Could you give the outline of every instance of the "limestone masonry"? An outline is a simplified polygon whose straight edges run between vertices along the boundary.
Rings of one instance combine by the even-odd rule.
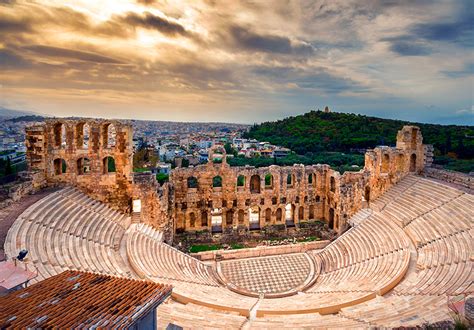
[[[347,219],[378,197],[409,173],[420,173],[432,160],[432,147],[422,144],[422,134],[417,126],[405,126],[398,132],[396,147],[381,146],[366,152],[364,168],[357,172],[346,172],[342,175],[325,165],[313,165],[273,166],[261,168],[246,167],[229,167],[224,156],[219,164],[212,161],[214,150],[210,151],[208,164],[173,170],[168,183],[160,186],[151,173],[133,173],[132,126],[125,121],[97,119],[51,119],[42,124],[28,127],[26,132],[27,159],[34,186],[41,187],[66,183],[77,187],[93,198],[106,203],[119,210],[133,214],[132,221],[148,224],[163,232],[169,241],[177,231],[209,230],[213,232],[224,232],[238,228],[257,229],[270,225],[294,226],[301,221],[317,219],[326,221],[329,227],[340,233],[348,228]]]

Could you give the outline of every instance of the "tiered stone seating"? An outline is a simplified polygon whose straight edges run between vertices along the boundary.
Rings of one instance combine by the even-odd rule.
[[[173,285],[173,298],[186,304],[190,302],[223,310],[238,312],[242,315],[248,315],[251,308],[257,302],[257,298],[243,296],[226,289],[219,281],[213,268],[192,257],[177,250],[149,235],[137,230],[133,224],[127,232],[127,253],[130,264],[136,273],[142,277]]]
[[[9,230],[5,246],[6,252],[9,257],[16,255],[20,249],[26,248],[29,252],[28,257],[38,269],[39,277],[35,280],[40,280],[69,269],[81,270],[129,277],[133,275],[128,269],[118,252],[119,243],[130,220],[126,216],[91,199],[76,189],[66,188],[53,193],[34,204],[24,211]]]
[[[365,208],[360,210],[349,219],[348,222],[350,225],[354,227],[359,225],[360,224],[365,220],[370,217],[370,216],[373,212],[372,209],[368,208]]]
[[[388,204],[403,194],[411,187],[421,179],[419,177],[412,175],[408,175],[396,184],[391,187],[388,192],[385,193],[379,197],[375,200],[370,202],[370,208],[377,211],[381,211]]]
[[[419,180],[400,195],[395,198],[385,206],[382,211],[387,217],[391,217],[398,224],[403,227],[407,225],[416,218],[425,214],[445,204],[449,203],[454,199],[464,194],[464,192],[458,190],[438,183],[430,180],[420,178]],[[389,196],[394,194],[391,190],[388,194]]]
[[[181,304],[170,299],[159,306],[157,310],[157,317],[158,329],[168,329],[171,323],[176,326],[179,326],[184,329],[240,329],[243,324],[247,322],[247,318],[238,314],[239,313],[221,311],[192,303],[186,304]]]
[[[342,309],[339,315],[353,319],[357,319],[368,323],[372,326],[383,326],[384,328],[399,327],[411,327],[420,326],[426,322],[433,323],[450,319],[447,306],[447,298],[445,295],[437,296],[423,296],[419,295],[405,296],[400,296],[389,294],[385,296],[379,296],[375,299],[353,306],[347,307]]]
[[[147,234],[141,231],[136,230],[135,224],[132,224],[129,231],[127,241],[127,250],[131,265],[136,269],[137,273],[144,275],[149,278],[162,278],[206,285],[219,285],[216,279],[214,271],[211,267],[188,255],[166,244],[155,238],[158,234],[151,231]]]
[[[249,321],[248,329],[343,329],[354,328],[361,329],[368,328],[369,324],[361,321],[351,319],[338,315],[321,315],[317,313],[310,314],[288,315],[281,316],[277,315],[271,316],[266,316]]]

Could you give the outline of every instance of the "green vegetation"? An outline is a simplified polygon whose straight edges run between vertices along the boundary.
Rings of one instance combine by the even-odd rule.
[[[327,152],[315,153],[309,152],[304,155],[298,155],[293,153],[284,158],[278,159],[259,157],[261,158],[246,158],[242,156],[227,159],[228,164],[232,166],[242,166],[249,165],[257,167],[266,167],[274,164],[284,166],[292,166],[293,164],[300,163],[305,165],[318,164],[327,164],[342,173],[348,170],[356,171],[364,166],[364,155],[353,153],[348,154],[340,152]],[[354,165],[359,167],[351,167]]]
[[[159,174],[156,174],[156,179],[160,185],[163,185],[164,183],[169,181],[169,175],[161,173],[157,173]]]
[[[206,251],[218,250],[222,248],[223,247],[219,244],[214,245],[202,244],[198,244],[200,245],[195,245],[191,246],[190,251],[192,253],[196,253]]]
[[[422,132],[424,143],[433,145],[435,149],[435,163],[444,165],[449,169],[465,172],[474,171],[474,126],[441,125],[414,123],[397,120],[384,119],[353,114],[337,113],[325,113],[321,111],[312,111],[305,114],[272,122],[266,122],[259,125],[254,125],[244,137],[266,141],[292,149],[298,155],[290,155],[284,159],[278,160],[278,164],[285,165],[290,160],[304,156],[299,162],[305,164],[308,159],[313,163],[326,163],[337,169],[345,170],[350,169],[350,165],[363,165],[363,156],[354,154],[379,145],[395,145],[397,131],[404,125],[414,125],[419,126]],[[272,159],[260,158],[250,165],[259,167],[271,165]],[[238,157],[228,162],[233,166],[247,163]]]
[[[245,186],[245,176],[241,175],[239,175],[237,179],[237,186],[241,187]]]
[[[222,187],[222,177],[218,176],[215,176],[213,179],[213,187]]]

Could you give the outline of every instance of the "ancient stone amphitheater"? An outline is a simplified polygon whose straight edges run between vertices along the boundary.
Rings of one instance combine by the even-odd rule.
[[[261,257],[216,261],[205,263],[175,249],[165,242],[165,232],[154,225],[145,223],[132,214],[122,212],[90,197],[77,185],[69,184],[58,186],[44,197],[28,206],[14,222],[8,233],[5,244],[5,254],[11,258],[24,248],[29,250],[29,263],[37,268],[39,276],[33,281],[38,281],[69,269],[149,280],[173,285],[172,297],[158,308],[158,320],[164,329],[171,323],[186,328],[322,328],[419,326],[424,324],[450,320],[448,302],[456,297],[473,295],[474,228],[474,197],[468,190],[414,173],[407,172],[375,199],[366,202],[347,219],[347,229],[323,249]]]

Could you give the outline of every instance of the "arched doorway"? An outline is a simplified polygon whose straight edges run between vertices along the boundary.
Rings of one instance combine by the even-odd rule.
[[[212,232],[222,232],[222,210],[218,208],[214,208],[211,213],[211,226]]]
[[[228,226],[232,226],[233,224],[233,214],[232,210],[228,210],[226,213],[226,225]]]
[[[291,227],[295,225],[294,222],[294,211],[295,207],[291,204],[287,204],[285,207],[285,222],[287,226]]]
[[[256,205],[249,208],[249,227],[251,230],[254,229],[260,229],[260,208]]]
[[[417,164],[417,159],[416,154],[412,154],[410,157],[410,172],[416,172]]]
[[[265,221],[266,223],[270,223],[271,221],[271,209],[269,208],[268,207],[265,211]]]
[[[277,222],[281,222],[282,220],[282,213],[283,213],[281,208],[278,208],[276,212],[276,220]]]
[[[334,229],[334,210],[335,209],[331,208],[329,210],[329,217],[328,226],[330,229]]]
[[[301,206],[299,208],[298,216],[298,220],[300,221],[304,220],[304,208],[305,207]]]
[[[60,175],[66,173],[67,169],[67,165],[65,160],[60,158],[56,158],[58,159],[54,159],[53,164],[54,170],[54,174],[56,175]]]

